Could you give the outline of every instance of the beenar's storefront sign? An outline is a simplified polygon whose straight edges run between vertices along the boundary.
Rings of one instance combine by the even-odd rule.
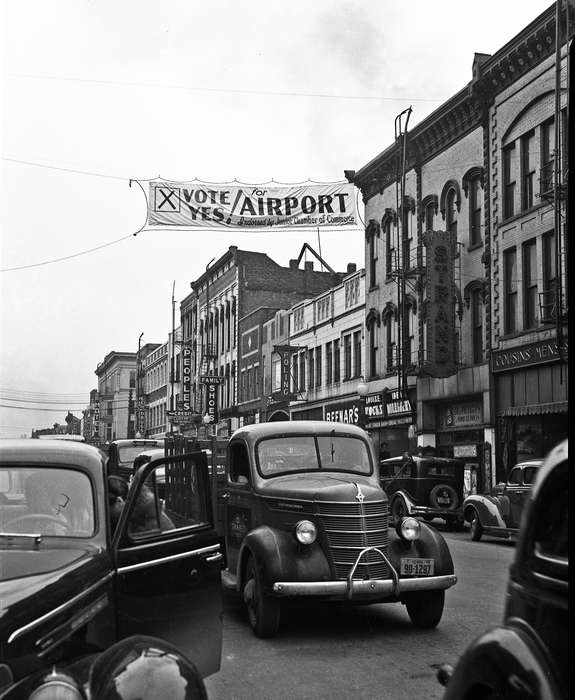
[[[268,228],[337,227],[358,226],[354,187],[349,183],[339,183],[288,185],[205,184],[197,181],[182,182],[155,180],[149,183],[147,226],[152,227],[177,227],[210,229],[233,228],[256,230]]]
[[[426,353],[424,368],[427,374],[434,377],[447,377],[453,375],[456,370],[455,324],[455,293],[454,264],[456,245],[455,234],[445,231],[428,231],[424,236],[424,243],[426,247],[425,311]]]
[[[328,421],[345,423],[357,425],[361,424],[361,400],[360,398],[347,401],[335,403],[324,406],[324,420]]]

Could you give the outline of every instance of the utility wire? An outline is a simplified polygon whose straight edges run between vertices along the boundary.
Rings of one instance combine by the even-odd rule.
[[[60,413],[64,412],[64,409],[46,408],[25,407],[23,406],[14,406],[0,403],[0,407],[13,409],[16,410],[39,411],[43,411],[56,412]],[[77,412],[79,412],[79,409],[73,409]]]
[[[386,101],[442,102],[446,98],[416,98],[369,95],[354,95],[323,93],[310,93],[286,91],[254,90],[231,88],[199,87],[195,86],[174,84],[103,80],[43,75],[17,74],[8,77],[41,80],[49,80],[67,82],[75,82],[98,85],[105,85],[139,87],[214,93],[257,95],[287,97],[294,97],[351,100]]]

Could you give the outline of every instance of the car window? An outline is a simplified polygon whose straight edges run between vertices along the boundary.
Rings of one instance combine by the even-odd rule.
[[[435,476],[443,476],[456,477],[458,473],[462,473],[462,465],[459,463],[442,462],[434,460],[423,460],[420,466],[420,476],[426,476],[430,477]]]
[[[118,449],[118,461],[123,464],[128,463],[133,463],[135,458],[149,447],[145,445],[131,445],[127,446],[123,446]]]
[[[568,463],[566,461],[556,468],[555,472],[546,485],[540,496],[539,505],[536,515],[536,522],[534,530],[534,550],[537,555],[555,557],[568,560]]]
[[[522,467],[514,467],[511,472],[508,481],[511,484],[519,484],[523,483],[522,478],[523,480],[522,473]]]
[[[538,467],[525,467],[523,475],[523,479],[525,484],[533,484],[538,471]]]
[[[403,477],[409,476],[409,469],[401,462],[396,462],[392,463],[387,463],[381,464],[380,469],[380,477],[385,478],[393,478],[402,476]]]
[[[3,532],[28,533],[37,533],[43,535],[70,537],[88,537],[93,535],[95,527],[94,498],[91,481],[86,474],[72,468],[56,467],[39,468],[32,465],[21,467],[3,466],[0,470],[0,481],[11,484],[11,490],[5,493],[5,497],[0,505],[0,528]]]
[[[138,536],[151,531],[167,532],[184,528],[202,526],[210,523],[204,488],[200,488],[198,466],[191,458],[167,463],[155,468],[138,488],[138,494],[128,522],[128,532],[133,536]]]
[[[346,436],[332,435],[328,436],[293,436],[260,440],[256,450],[259,468],[263,476],[267,477],[294,472],[325,470],[345,471],[366,474],[370,474],[372,468],[367,446],[362,440]]]

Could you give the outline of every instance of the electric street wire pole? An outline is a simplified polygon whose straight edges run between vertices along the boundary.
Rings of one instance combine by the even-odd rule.
[[[395,136],[398,147],[398,158],[397,162],[398,170],[396,174],[396,218],[398,229],[397,238],[398,244],[397,253],[398,317],[398,390],[402,399],[407,398],[406,352],[407,326],[407,317],[405,300],[406,296],[406,278],[409,259],[405,185],[406,173],[407,127],[412,110],[411,106],[395,117]],[[404,114],[407,114],[404,128],[402,129],[401,119]]]

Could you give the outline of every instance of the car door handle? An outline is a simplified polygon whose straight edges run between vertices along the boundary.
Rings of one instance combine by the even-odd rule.
[[[230,495],[229,492],[225,492],[219,495],[219,499],[224,500],[225,500],[229,499]]]
[[[205,562],[215,562],[220,561],[224,558],[222,553],[215,553],[215,554],[205,557]]]

